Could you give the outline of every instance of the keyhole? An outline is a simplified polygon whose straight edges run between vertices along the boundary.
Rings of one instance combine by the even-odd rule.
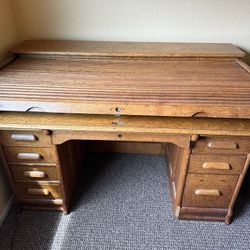
[[[117,107],[115,109],[116,112],[121,112],[121,108]]]

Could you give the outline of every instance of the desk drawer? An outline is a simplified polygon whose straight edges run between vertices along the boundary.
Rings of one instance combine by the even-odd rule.
[[[28,162],[47,163],[55,163],[56,161],[56,155],[53,148],[40,148],[22,147],[4,147],[4,150],[6,158],[9,163],[16,163],[21,162],[23,163]]]
[[[16,181],[15,186],[17,193],[19,199],[57,199],[61,198],[61,194],[59,185],[58,184],[44,183],[41,184],[28,182],[17,182]]]
[[[37,131],[31,131],[22,130],[18,131],[0,131],[0,144],[6,146],[19,146],[46,147],[50,147],[51,145],[51,138],[47,130]]]
[[[229,138],[223,137],[225,138],[219,137],[200,137],[198,141],[194,144],[194,146],[192,150],[193,153],[202,153],[223,154],[248,154],[250,151],[250,138],[245,138],[233,137]]]
[[[56,166],[35,166],[19,165],[15,164],[17,165],[10,165],[10,166],[14,180],[14,181],[18,180],[19,181],[31,180],[38,181],[59,181],[59,179],[57,171]]]
[[[211,174],[240,174],[244,166],[246,160],[245,156],[238,155],[234,156],[226,155],[220,155],[198,154],[192,154],[190,158],[189,169],[189,173]]]
[[[192,174],[188,174],[186,181],[182,203],[182,206],[187,207],[193,207],[216,208],[224,208],[228,207],[236,185],[239,177],[238,175],[208,175]]]

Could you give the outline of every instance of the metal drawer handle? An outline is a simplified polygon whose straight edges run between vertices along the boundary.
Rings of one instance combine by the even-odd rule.
[[[37,195],[48,196],[50,194],[49,190],[45,189],[41,189],[32,188],[28,189],[28,194],[31,195]]]
[[[195,195],[200,196],[220,196],[221,194],[221,192],[219,190],[215,189],[198,189],[196,190],[195,191]]]
[[[208,148],[213,149],[236,149],[238,148],[238,144],[234,142],[228,141],[212,141],[207,144]]]
[[[37,136],[36,136],[32,134],[11,134],[10,139],[16,141],[26,141],[33,142],[38,140]]]
[[[25,153],[21,152],[17,154],[17,159],[24,160],[41,160],[43,158],[42,155],[41,155],[38,153]]]
[[[219,162],[205,162],[204,164],[203,162],[202,168],[205,169],[212,169],[225,170],[229,170],[231,169],[231,165],[229,163]]]
[[[25,177],[34,178],[45,178],[47,174],[45,173],[47,172],[39,171],[25,171],[24,174]]]

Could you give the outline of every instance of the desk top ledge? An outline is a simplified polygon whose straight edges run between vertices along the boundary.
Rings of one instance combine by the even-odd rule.
[[[14,54],[26,54],[30,55],[35,54],[39,54],[61,56],[77,56],[88,57],[95,56],[125,57],[210,57],[237,58],[244,57],[245,53],[237,47],[231,44],[219,43],[176,43],[154,42],[112,42],[90,41],[75,41],[53,40],[28,40],[23,42],[11,50],[10,52]]]

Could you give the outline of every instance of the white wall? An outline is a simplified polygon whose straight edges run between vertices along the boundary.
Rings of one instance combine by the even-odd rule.
[[[15,7],[21,35],[23,39],[34,39],[38,38],[51,39],[74,39],[130,41],[152,41],[223,42],[229,42],[237,45],[250,52],[250,0],[169,0],[41,0],[13,0]]]
[[[21,41],[20,40],[15,20],[13,13],[13,11],[10,0],[0,0],[0,62],[4,60],[8,57],[8,49],[17,43]],[[0,161],[0,223],[2,218],[1,216],[4,209],[7,204],[9,199],[11,195],[11,192],[8,184],[3,170]]]
[[[0,61],[4,60],[4,59],[8,56],[7,51],[18,42],[20,41],[19,35],[16,24],[12,6],[10,0],[0,0]]]

